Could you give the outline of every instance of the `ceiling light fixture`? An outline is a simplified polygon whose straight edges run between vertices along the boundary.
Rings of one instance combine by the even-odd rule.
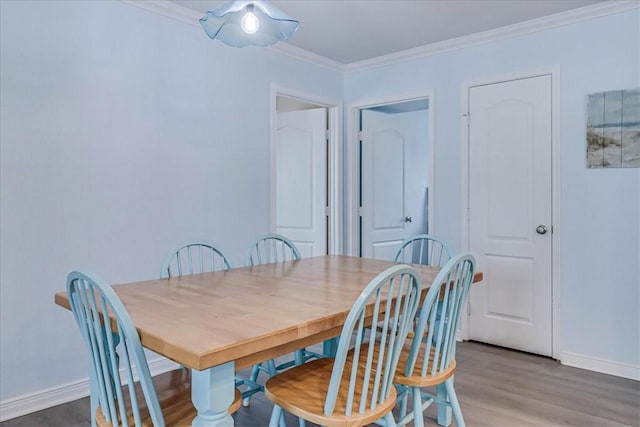
[[[267,46],[272,45],[280,41],[287,41],[298,28],[299,21],[292,19],[279,9],[264,1],[258,0],[236,0],[224,4],[215,9],[207,12],[206,16],[200,18],[200,22],[208,36],[212,39],[217,39],[232,47],[243,47],[248,45]]]

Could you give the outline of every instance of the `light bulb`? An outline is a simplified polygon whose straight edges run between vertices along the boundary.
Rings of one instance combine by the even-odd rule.
[[[258,31],[260,26],[260,22],[258,18],[254,13],[249,11],[242,17],[241,22],[241,27],[244,32],[248,34],[254,34]]]

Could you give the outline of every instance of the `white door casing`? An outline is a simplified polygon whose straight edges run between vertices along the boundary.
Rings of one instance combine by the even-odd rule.
[[[402,240],[426,230],[426,206],[428,179],[427,112],[423,111],[391,114],[364,109],[362,113],[362,209],[362,256],[372,258],[392,260]],[[411,217],[411,222],[407,222],[407,217]]]
[[[303,257],[323,255],[327,253],[327,222],[325,209],[327,201],[327,144],[326,140],[327,112],[325,108],[288,112],[278,112],[275,137],[275,208],[276,232],[286,236],[295,243]]]
[[[484,281],[471,288],[468,338],[548,356],[553,356],[552,301],[553,292],[552,249],[552,81],[551,74],[469,87],[468,95],[469,115],[469,235],[469,249],[477,258],[479,270],[484,273]],[[536,229],[540,225],[546,228],[546,234],[537,234]]]

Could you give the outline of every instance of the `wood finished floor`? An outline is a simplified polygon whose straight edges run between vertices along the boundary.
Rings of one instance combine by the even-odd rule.
[[[472,426],[523,427],[532,426],[640,426],[640,382],[574,368],[563,366],[550,359],[472,342],[459,343],[457,352],[458,368],[456,379],[456,389],[467,425]],[[48,426],[73,427],[90,425],[88,397],[73,402],[0,423],[0,427],[31,427]],[[267,425],[271,412],[271,404],[260,394],[253,397],[250,408],[242,408],[234,416],[236,427],[263,427]],[[430,408],[425,415],[425,425],[437,426],[435,408]],[[294,418],[288,418],[287,425],[298,426]]]

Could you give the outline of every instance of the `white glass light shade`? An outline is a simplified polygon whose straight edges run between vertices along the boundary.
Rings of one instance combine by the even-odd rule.
[[[200,22],[208,36],[212,39],[217,39],[232,47],[243,47],[248,45],[267,46],[289,39],[298,28],[299,22],[291,18],[277,8],[268,3],[258,0],[239,0],[226,3],[215,9],[207,12],[206,16],[200,18]]]

